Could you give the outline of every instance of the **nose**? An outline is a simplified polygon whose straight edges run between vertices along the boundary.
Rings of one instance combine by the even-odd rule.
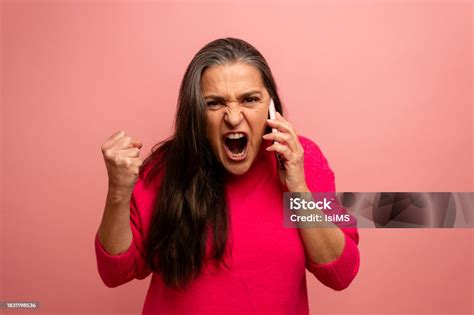
[[[235,127],[239,125],[243,119],[243,114],[239,105],[231,105],[227,107],[224,115],[224,119],[227,124],[231,127]]]

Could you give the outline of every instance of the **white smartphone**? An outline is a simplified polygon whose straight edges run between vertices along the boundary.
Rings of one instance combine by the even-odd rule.
[[[276,111],[273,99],[271,97],[269,107],[269,113],[270,119],[275,120],[276,118]],[[278,165],[280,168],[284,168],[283,160],[279,153],[275,153],[277,160]],[[277,130],[276,128],[272,128],[272,132],[277,132]],[[279,143],[276,141],[274,141],[274,143]]]
[[[270,119],[275,120],[276,118],[276,111],[273,99],[271,97],[269,107],[269,113]],[[276,132],[277,130],[274,128],[272,128],[272,132]]]

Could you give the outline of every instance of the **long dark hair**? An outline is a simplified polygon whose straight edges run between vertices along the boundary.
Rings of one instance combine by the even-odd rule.
[[[228,214],[224,190],[225,170],[213,153],[206,132],[206,104],[201,91],[201,78],[205,70],[213,66],[230,64],[240,62],[255,66],[260,72],[264,85],[274,101],[276,110],[282,114],[282,108],[273,76],[265,59],[253,46],[242,40],[234,38],[226,38],[212,41],[198,51],[187,68],[180,86],[173,136],[155,145],[141,167],[141,171],[149,166],[150,170],[145,179],[145,186],[162,174],[162,180],[154,201],[152,218],[145,244],[147,263],[151,271],[160,273],[167,287],[172,288],[182,288],[202,272],[206,257],[206,247],[208,236],[213,238],[210,258],[225,265],[224,258],[229,228]]]

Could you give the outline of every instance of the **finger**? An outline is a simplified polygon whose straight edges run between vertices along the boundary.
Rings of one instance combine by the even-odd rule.
[[[104,150],[105,149],[109,149],[108,148],[112,147],[115,142],[122,137],[125,136],[125,132],[122,130],[115,132],[114,134],[107,139],[103,145]]]
[[[280,143],[287,144],[292,152],[297,152],[299,147],[294,139],[289,133],[285,133],[277,131],[272,133],[266,134],[263,137],[265,140],[276,141]]]
[[[277,112],[276,119],[277,117],[277,120],[281,122],[290,129],[292,130],[292,134],[293,132],[296,136],[297,132],[296,134],[296,130],[289,122],[289,121],[284,118],[281,114]]]
[[[120,131],[115,132],[112,136],[108,138],[106,142],[112,142],[119,138],[120,138],[120,137],[125,135],[125,132],[122,130],[118,130]]]
[[[143,144],[140,140],[136,139],[133,139],[131,144],[132,146],[140,149],[141,147],[142,149]]]
[[[277,112],[276,117],[276,119],[275,120],[280,122],[284,125],[291,126],[291,125],[281,114]]]
[[[131,166],[140,168],[139,167],[143,164],[143,160],[141,158],[137,157],[131,157],[123,155],[119,155],[117,159],[117,162],[119,166],[131,167]]]
[[[287,123],[283,121],[275,120],[267,120],[267,125],[268,123],[269,127],[277,129],[278,131],[291,133],[292,129],[292,126]]]
[[[275,121],[267,123],[271,126],[277,127],[276,128],[276,130],[282,131],[291,134],[292,138],[291,142],[294,142],[291,145],[292,150],[296,152],[296,151],[304,149],[300,143],[299,138],[293,126],[286,121],[285,122],[281,121]]]
[[[279,131],[281,129],[276,129],[277,131],[273,132],[271,134],[267,134],[262,137],[266,140],[271,140],[280,142],[284,142],[288,144],[293,152],[297,152],[300,147],[298,137],[295,132],[291,130],[291,126],[283,125],[282,124],[281,128],[284,131]]]
[[[266,148],[267,151],[273,151],[279,154],[283,157],[283,159],[287,161],[291,161],[291,160],[294,155],[287,145],[278,143],[274,143],[274,144]]]
[[[275,114],[276,120],[281,121],[286,121],[283,117],[279,112],[276,112],[276,116]]]
[[[298,144],[290,134],[286,133],[282,133],[278,131],[276,132],[271,134],[267,136],[266,134],[263,139],[273,141],[273,143],[280,143],[284,145],[287,145],[290,150],[291,151],[295,153],[299,152],[299,148]]]
[[[123,150],[128,149],[133,147],[132,144],[133,139],[132,138],[128,136],[124,136],[116,141],[113,146],[114,149],[119,150]]]
[[[140,149],[136,147],[132,147],[134,148],[125,149],[127,150],[122,150],[122,154],[125,156],[131,157],[134,158],[139,156]]]

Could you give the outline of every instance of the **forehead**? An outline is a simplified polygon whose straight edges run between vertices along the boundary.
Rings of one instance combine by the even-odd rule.
[[[221,92],[223,93],[235,90],[240,90],[253,88],[256,89],[263,89],[263,83],[259,70],[254,66],[243,63],[236,63],[232,64],[220,65],[206,69],[202,76],[202,92]]]

